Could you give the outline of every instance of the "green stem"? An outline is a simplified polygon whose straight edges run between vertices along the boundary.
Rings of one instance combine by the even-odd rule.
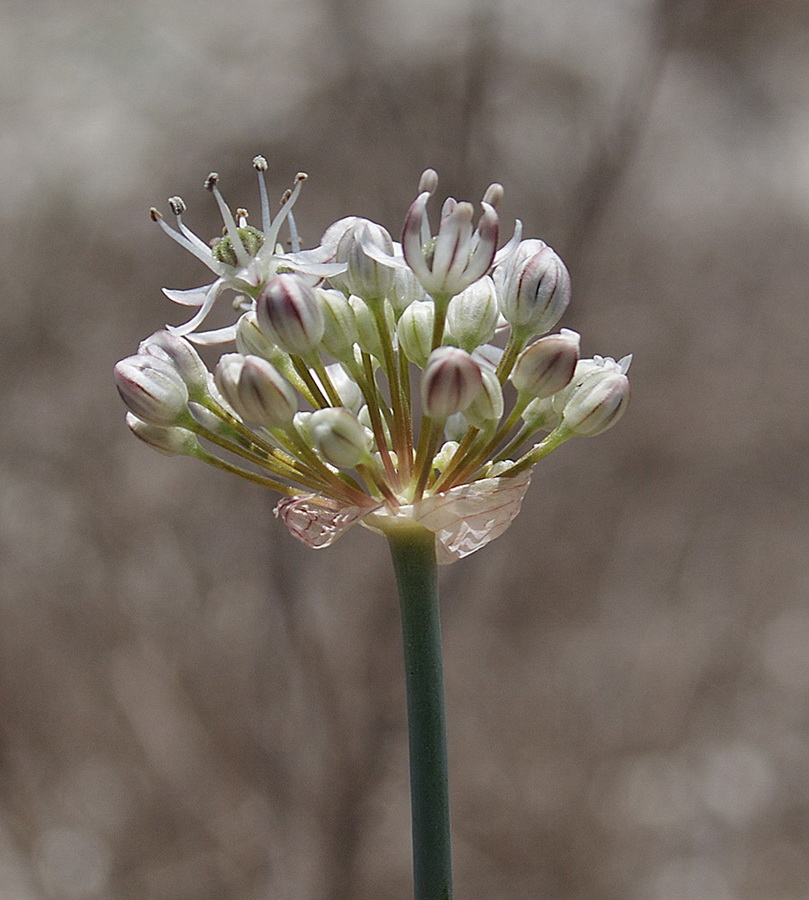
[[[450,823],[443,676],[435,538],[433,533],[418,525],[390,529],[387,534],[397,583],[402,621],[407,697],[410,763],[414,885],[414,900],[452,900]]]

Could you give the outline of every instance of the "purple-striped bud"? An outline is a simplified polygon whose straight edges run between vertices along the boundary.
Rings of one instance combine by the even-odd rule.
[[[627,376],[617,368],[610,367],[597,370],[587,377],[580,386],[575,389],[564,408],[562,415],[562,425],[578,436],[595,436],[606,430],[616,423],[626,410],[630,395],[630,388]]]
[[[290,424],[297,409],[297,400],[293,389],[272,364],[259,356],[244,356],[240,354],[226,354],[220,358],[214,374],[215,383],[230,406],[244,421],[270,428],[283,428]]]
[[[432,351],[427,361],[421,381],[421,393],[422,405],[425,415],[433,419],[442,420],[457,412],[462,412],[471,404],[482,387],[483,381],[480,367],[465,350],[453,347],[440,347]]]
[[[353,468],[368,457],[372,439],[370,432],[360,423],[354,414],[341,407],[332,407],[314,411],[307,422],[315,446],[327,462],[340,467]]]
[[[144,354],[140,354],[122,360],[116,364],[114,371],[117,388],[125,404],[138,418],[150,424],[162,426],[177,425],[187,411],[188,390],[184,382],[172,364],[160,357]]]
[[[567,386],[573,377],[579,357],[580,335],[569,329],[562,329],[561,333],[541,338],[524,349],[519,356],[510,377],[512,383],[518,391],[535,398],[548,397]]]
[[[260,292],[256,302],[256,310],[259,326],[266,335],[289,354],[307,355],[317,348],[324,334],[325,324],[320,302],[314,290],[303,279],[293,274],[281,274],[273,277]]]
[[[514,330],[524,335],[543,334],[553,327],[561,317],[570,301],[571,289],[570,276],[560,257],[549,247],[539,240],[528,240],[521,243],[513,254],[495,270],[494,280],[498,290],[501,312]]]

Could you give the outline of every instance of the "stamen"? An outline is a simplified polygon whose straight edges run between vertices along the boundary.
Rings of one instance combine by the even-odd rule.
[[[267,160],[261,155],[254,157],[253,165],[257,172],[258,176],[261,206],[262,229],[266,235],[270,228],[272,223],[270,211],[265,174],[268,168]]]
[[[209,174],[205,181],[205,187],[214,195],[224,222],[227,233],[229,237],[239,265],[243,267],[248,266],[251,260],[238,233],[238,228],[231,212],[218,189],[219,174],[214,172]]]
[[[248,223],[248,211],[243,208],[237,209],[235,214],[240,228],[244,228]]]
[[[160,212],[155,208],[150,208],[150,215],[152,220],[158,223],[164,232],[179,244],[203,262],[212,271],[219,276],[220,270],[215,263],[209,248],[200,242],[199,245],[191,239],[168,225]]]
[[[172,213],[179,218],[187,209],[186,205],[182,198],[178,196],[175,196],[168,198],[168,203]]]
[[[191,242],[195,244],[201,251],[207,253],[209,249],[207,245],[182,222],[182,215],[186,210],[186,205],[183,199],[179,196],[169,197],[168,202],[173,214],[175,215],[179,231]]]
[[[288,216],[298,197],[303,183],[309,176],[305,173],[298,173],[295,178],[293,188],[284,192],[281,199],[281,208],[271,228],[265,233],[266,239],[257,257],[261,262],[274,254],[281,225]],[[300,249],[299,240],[295,229],[293,238],[298,241],[298,250]],[[291,235],[295,228],[293,220],[290,226]]]

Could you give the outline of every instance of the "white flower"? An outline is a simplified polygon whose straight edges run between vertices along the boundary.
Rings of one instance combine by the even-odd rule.
[[[434,297],[451,298],[486,274],[494,262],[499,232],[499,219],[493,205],[484,198],[482,202],[482,213],[477,226],[473,228],[474,211],[471,204],[449,198],[444,202],[438,234],[433,238],[425,207],[437,185],[437,176],[433,170],[427,170],[423,173],[420,185],[422,191],[411,206],[405,221],[402,237],[403,257],[426,291]],[[498,186],[493,185],[486,193],[494,199]]]
[[[252,307],[252,302],[265,284],[279,271],[292,271],[320,278],[343,271],[346,265],[330,262],[335,248],[328,245],[301,251],[292,211],[307,175],[299,172],[274,221],[271,217],[264,174],[268,165],[263,157],[257,156],[253,163],[258,175],[261,203],[261,230],[249,224],[246,210],[239,208],[234,216],[218,189],[219,175],[212,172],[205,181],[205,187],[214,195],[224,222],[225,235],[211,246],[198,237],[184,222],[185,202],[179,197],[169,198],[169,205],[176,219],[176,228],[172,228],[155,208],[151,210],[152,217],[169,236],[203,262],[218,277],[212,283],[188,290],[163,290],[164,294],[175,303],[198,308],[196,314],[181,326],[168,326],[169,331],[180,336],[187,335],[198,344],[217,343],[235,338],[235,325],[212,332],[197,332],[222,292],[228,288],[246,296],[242,303],[242,312]],[[293,252],[286,253],[278,242],[279,233],[284,222],[288,225]]]

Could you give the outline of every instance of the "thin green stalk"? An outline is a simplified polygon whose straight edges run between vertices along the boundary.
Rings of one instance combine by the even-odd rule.
[[[443,675],[435,538],[434,534],[417,525],[392,529],[387,533],[397,583],[402,621],[407,699],[410,763],[414,888],[414,900],[451,900],[452,894],[450,822]]]

